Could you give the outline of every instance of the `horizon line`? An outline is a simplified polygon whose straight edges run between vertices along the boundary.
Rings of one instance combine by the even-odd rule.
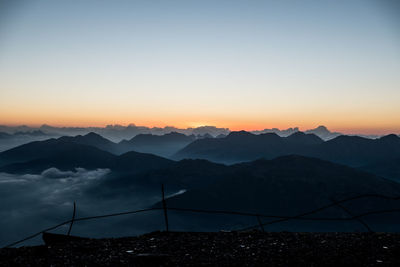
[[[305,132],[310,130],[314,130],[320,127],[324,127],[332,133],[337,133],[349,135],[362,135],[381,136],[390,134],[394,134],[398,135],[395,131],[391,131],[384,128],[374,129],[377,131],[368,131],[366,132],[361,129],[332,129],[327,126],[323,124],[319,124],[315,127],[306,128],[297,126],[289,127],[263,127],[255,129],[254,128],[250,129],[240,128],[236,129],[232,129],[229,127],[224,127],[215,125],[207,124],[195,126],[182,127],[171,125],[159,126],[153,125],[149,126],[145,125],[138,125],[134,123],[121,124],[117,123],[113,124],[93,125],[87,126],[78,125],[58,124],[60,125],[46,123],[40,124],[24,124],[26,123],[16,124],[0,123],[0,126],[7,127],[23,127],[36,128],[38,129],[45,126],[56,128],[105,128],[111,126],[113,127],[118,126],[126,128],[130,126],[135,127],[145,127],[151,129],[158,128],[162,129],[169,128],[174,128],[178,130],[182,130],[195,129],[205,127],[213,127],[219,129],[224,129],[233,132],[242,131],[251,132],[267,130],[277,130],[281,131],[292,130],[298,129],[296,130],[300,132]]]

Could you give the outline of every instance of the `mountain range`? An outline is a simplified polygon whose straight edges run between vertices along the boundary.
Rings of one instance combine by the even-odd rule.
[[[364,194],[381,194],[389,196],[400,196],[400,184],[383,179],[371,174],[342,165],[318,159],[299,156],[284,156],[269,160],[259,160],[227,166],[225,170],[214,178],[212,183],[204,183],[201,187],[197,187],[186,192],[168,199],[168,205],[172,207],[202,209],[230,210],[233,206],[237,210],[244,212],[285,215],[292,216],[331,203],[333,198],[337,200]],[[376,209],[373,205],[381,202],[374,200],[363,200],[353,207],[358,213]],[[336,207],[323,213],[332,216],[341,216],[345,214],[340,208]]]
[[[73,170],[80,167],[88,169],[105,168],[123,172],[138,172],[160,167],[173,162],[173,161],[151,154],[141,153],[133,151],[127,152],[121,155],[116,155],[105,150],[114,150],[116,144],[94,133],[91,133],[84,136],[68,137],[64,137],[29,143],[7,151],[0,153],[0,171],[11,173],[40,173],[49,168],[54,167],[63,170]]]
[[[0,130],[0,152],[3,151],[10,149],[14,147],[34,141],[39,141],[48,139],[54,136],[44,133],[43,131],[39,130],[24,131],[20,131],[16,130],[18,131],[8,132],[1,132]]]
[[[213,126],[202,126],[194,128],[179,128],[170,126],[162,127],[154,127],[138,126],[134,124],[129,124],[128,126],[116,125],[108,125],[105,127],[56,127],[45,124],[39,127],[31,127],[23,125],[19,126],[10,126],[0,125],[0,133],[13,134],[18,133],[33,136],[34,133],[40,135],[46,135],[54,137],[82,135],[92,132],[99,134],[114,142],[119,142],[123,140],[128,140],[139,134],[145,134],[162,135],[174,132],[184,134],[189,136],[191,135],[200,136],[209,135],[210,137],[225,136],[229,134],[231,130],[227,128],[220,128]],[[313,129],[304,130],[305,133],[311,133],[315,134],[324,140],[328,140],[343,134],[338,132],[332,132],[322,125],[321,125]],[[301,130],[297,127],[282,130],[275,128],[250,131],[255,134],[274,133],[282,137],[286,137]],[[373,135],[353,134],[355,135],[370,138],[378,138],[380,135]]]
[[[202,126],[194,128],[189,127],[185,129],[170,126],[162,127],[154,127],[138,126],[134,124],[129,124],[128,126],[116,125],[108,125],[105,127],[56,127],[48,125],[43,125],[39,127],[31,127],[23,125],[21,126],[10,126],[0,125],[0,132],[9,134],[13,134],[17,132],[22,132],[27,133],[39,131],[53,137],[68,136],[85,135],[91,132],[99,134],[114,142],[119,142],[123,140],[129,140],[137,135],[142,134],[162,135],[174,132],[188,135],[201,136],[208,135],[212,137],[215,137],[219,135],[226,135],[231,131],[226,128],[220,128],[213,126]]]
[[[327,141],[324,141],[316,135],[297,132],[287,137],[280,137],[274,133],[269,133],[256,135],[248,132],[240,131],[242,132],[232,132],[227,137],[218,139],[212,139],[196,140],[175,154],[173,158],[178,160],[183,158],[206,159],[211,161],[229,164],[255,160],[260,158],[271,159],[280,156],[294,154],[318,158],[358,168],[361,168],[375,172],[379,170],[383,163],[394,162],[400,158],[400,137],[393,134],[381,137],[377,139],[372,139],[356,136],[346,136],[342,135]]]
[[[0,172],[27,174],[39,174],[52,167],[64,171],[80,168],[90,169],[107,168],[111,171],[107,178],[101,180],[86,193],[101,198],[123,195],[127,196],[139,188],[143,191],[158,189],[161,183],[167,185],[168,206],[179,208],[218,209],[251,212],[263,214],[294,215],[330,203],[334,200],[362,194],[379,194],[389,196],[400,196],[400,185],[372,173],[381,173],[385,177],[389,167],[396,176],[400,149],[400,138],[392,134],[375,140],[351,136],[339,136],[327,142],[315,135],[298,132],[284,138],[272,133],[257,135],[243,131],[230,133],[227,137],[196,139],[175,155],[185,154],[186,159],[172,160],[152,154],[131,151],[120,154],[115,152],[120,146],[127,147],[125,143],[115,143],[93,132],[83,136],[53,138],[43,141],[32,142],[0,153]],[[392,200],[372,199],[346,203],[347,208],[358,214],[375,210],[395,208],[398,203]],[[138,147],[145,147],[154,142],[156,147],[166,141],[175,142],[181,140],[190,141],[188,136],[175,133],[162,136],[143,135],[128,141]],[[344,230],[353,229],[362,230],[359,224],[352,222],[342,224],[319,224],[315,229]],[[335,217],[348,216],[342,208],[336,207],[318,214],[318,216]],[[231,227],[240,224],[249,223],[249,218],[245,220],[210,220]],[[175,215],[176,220],[183,222],[200,223],[196,216],[182,215]],[[391,223],[394,215],[382,215],[380,228],[385,227],[397,227]],[[306,224],[295,223],[291,229],[306,229]],[[209,161],[213,161],[237,163],[230,165]],[[373,216],[368,219],[372,224],[377,218]]]
[[[134,151],[153,154],[166,157],[169,157],[196,139],[203,139],[210,136],[197,136],[193,135],[189,136],[179,133],[174,132],[162,135],[140,134],[129,140],[123,140],[118,143],[113,142],[105,138],[98,134],[92,132],[85,135],[69,136],[61,136],[63,137],[49,139],[45,138],[45,140],[32,142],[12,148],[10,152],[5,153],[5,155],[10,155],[16,151],[20,151],[19,154],[24,154],[24,151],[35,154],[35,149],[52,149],[52,146],[67,143],[86,145],[92,146],[105,151],[115,154],[122,154],[129,151]],[[11,141],[7,139],[9,145]],[[0,162],[2,161],[0,153]]]
[[[115,143],[95,133],[80,135],[73,137],[67,136],[28,143],[0,153],[0,166],[11,164],[22,163],[38,159],[42,160],[41,166],[50,166],[49,158],[53,164],[62,157],[65,164],[60,166],[68,166],[67,162],[70,160],[71,164],[79,159],[83,167],[94,166],[91,162],[95,159],[104,158],[123,154],[130,151],[152,154],[163,157],[168,157],[175,160],[188,159],[203,159],[219,163],[230,164],[256,160],[261,158],[270,159],[286,155],[299,155],[323,159],[361,169],[392,179],[399,179],[400,145],[400,138],[394,134],[375,139],[370,139],[357,136],[339,136],[328,141],[323,140],[314,134],[307,134],[300,131],[286,137],[281,137],[274,133],[257,134],[241,131],[217,138],[206,137],[199,138],[178,133],[171,133],[159,136],[148,134],[138,135],[131,139]],[[99,166],[108,166],[107,164],[99,163]],[[8,170],[16,170],[15,167],[9,167]],[[44,157],[49,164],[44,164]],[[78,153],[82,156],[73,157]],[[83,158],[88,157],[87,163]]]
[[[137,135],[129,140],[123,140],[118,144],[119,148],[119,152],[134,151],[154,154],[159,155],[165,157],[170,157],[178,151],[195,140],[197,136],[193,135],[188,136],[181,133],[172,132],[163,135],[141,134]],[[200,136],[200,139],[203,139],[203,136]],[[209,134],[207,137],[212,138]]]

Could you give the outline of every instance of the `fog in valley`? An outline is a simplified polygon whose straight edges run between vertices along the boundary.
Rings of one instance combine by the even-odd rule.
[[[2,204],[0,208],[0,227],[1,231],[0,240],[0,247],[46,228],[70,219],[73,211],[73,202],[76,201],[77,207],[76,217],[83,217],[138,209],[150,206],[161,199],[160,191],[154,192],[144,191],[139,188],[132,191],[130,195],[116,194],[109,196],[101,196],[96,193],[96,188],[111,172],[107,169],[87,170],[79,168],[74,171],[68,171],[64,172],[54,168],[50,168],[39,175],[27,174],[19,175],[0,173],[0,194]],[[72,234],[94,237],[116,236],[123,235],[133,235],[157,229],[162,219],[157,220],[155,225],[145,217],[150,215],[139,214],[141,215],[127,215],[113,218],[82,222],[76,222],[72,230]],[[69,225],[64,225],[54,232],[67,233]],[[36,244],[41,242],[40,237],[29,241],[23,244]],[[146,220],[145,224],[140,221]]]

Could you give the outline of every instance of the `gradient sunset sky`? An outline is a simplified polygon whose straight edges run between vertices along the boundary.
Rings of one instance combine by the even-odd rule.
[[[0,124],[14,125],[23,124],[32,125],[49,124],[57,126],[97,126],[134,123],[140,125],[190,127],[205,125],[251,130],[275,127],[284,128],[299,126],[302,130],[323,124],[334,130],[350,133],[400,133],[400,1],[379,0],[229,1],[166,1],[103,1],[99,0],[67,1],[30,1],[0,0]]]

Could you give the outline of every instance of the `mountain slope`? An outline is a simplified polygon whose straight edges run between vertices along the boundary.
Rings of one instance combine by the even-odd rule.
[[[61,170],[73,170],[76,168],[95,169],[100,168],[110,168],[115,160],[116,156],[108,152],[95,148],[95,147],[71,143],[60,143],[54,145],[52,150],[45,151],[39,148],[37,149],[38,153],[33,157],[27,154],[25,156],[23,161],[21,156],[19,160],[12,163],[6,164],[0,167],[0,172],[14,173],[18,173],[22,174],[27,173],[40,173],[45,170],[54,167]],[[46,153],[41,153],[40,151],[44,152]]]
[[[140,172],[153,170],[162,168],[166,168],[174,163],[174,161],[161,157],[152,154],[135,152],[136,151],[131,151],[114,158],[112,163],[109,167],[113,170],[123,172]]]
[[[149,153],[165,157],[168,157],[175,153],[196,139],[194,136],[189,136],[179,133],[173,132],[168,134],[160,135],[144,134],[140,134],[127,141],[127,140],[121,141],[118,145],[119,152],[136,151],[138,152]]]
[[[310,151],[307,151],[301,154],[309,155],[327,160],[344,164],[351,166],[358,167],[378,161],[383,160],[387,160],[400,157],[400,138],[395,135],[389,135],[376,139],[372,139],[356,136],[340,136],[323,143],[317,147]]]
[[[84,151],[87,151],[84,153],[105,153],[109,154],[108,152],[102,151],[92,146],[81,144],[74,142],[67,141],[60,139],[47,139],[49,140],[32,142],[0,153],[0,166],[6,164],[22,162],[29,161],[41,158],[47,158],[56,157],[62,155],[66,155],[81,153]]]
[[[271,159],[278,156],[296,153],[307,147],[323,143],[322,139],[312,134],[306,134],[299,132],[287,137],[280,137],[274,133],[268,133],[256,135],[245,131],[238,132],[232,132],[225,138],[210,139],[196,140],[174,155],[174,159],[193,158],[205,159],[217,162],[226,163],[233,163],[245,161],[249,161],[261,158]]]
[[[72,170],[78,167],[91,169],[98,168],[109,168],[121,172],[137,172],[165,167],[173,162],[173,161],[154,155],[131,151],[121,155],[117,156],[109,152],[102,150],[94,146],[112,147],[112,143],[96,134],[89,134],[85,136],[69,137],[64,137],[29,143],[4,152],[0,153],[0,171],[14,173],[39,173],[47,168],[54,167],[64,170]],[[87,143],[93,145],[87,145],[82,143]]]
[[[59,141],[68,142],[87,145],[92,146],[111,153],[115,154],[119,152],[118,145],[115,143],[105,138],[100,135],[93,132],[91,132],[85,135],[79,135],[71,137],[69,136],[65,136],[58,138]]]
[[[228,172],[211,184],[205,187],[192,189],[182,194],[169,198],[167,202],[169,207],[199,209],[222,210],[230,210],[263,214],[271,214],[285,216],[292,216],[332,203],[332,199],[338,200],[363,194],[380,194],[388,196],[400,196],[400,185],[365,172],[359,171],[348,167],[317,159],[298,156],[286,156],[271,160],[262,160],[230,166]],[[343,204],[355,214],[360,214],[364,212],[398,207],[399,202],[387,200],[369,198]],[[338,217],[349,216],[341,208],[333,207],[328,210],[320,212],[316,216]],[[385,214],[380,216],[385,219]]]
[[[256,135],[245,132],[233,132],[225,138],[197,140],[178,152],[174,155],[174,159],[193,158],[205,159],[223,163],[235,163],[254,160],[261,158],[270,159],[280,156],[294,154],[315,157],[355,167],[359,167],[382,160],[388,160],[400,158],[400,138],[395,135],[390,135],[382,137],[378,139],[370,139],[357,136],[339,136],[331,140],[325,142],[314,134],[306,134],[299,132],[293,134],[287,137],[280,137],[275,134],[264,134]]]
[[[0,139],[7,139],[12,138],[12,135],[4,132],[0,132]]]
[[[9,163],[21,162],[41,158],[46,158],[56,156],[64,152],[68,153],[74,150],[83,150],[81,146],[92,147],[112,153],[116,151],[118,145],[110,141],[95,133],[90,133],[84,136],[80,135],[72,137],[65,136],[55,139],[54,138],[40,141],[31,142],[8,150],[0,153],[0,166]]]
[[[400,156],[399,158],[395,158],[387,160],[380,160],[360,167],[360,169],[367,171],[386,178],[391,179],[395,181],[400,182]]]
[[[343,134],[336,132],[332,132],[328,130],[325,126],[321,125],[314,129],[310,129],[305,131],[306,134],[314,134],[318,136],[324,140],[329,140],[339,136]]]

